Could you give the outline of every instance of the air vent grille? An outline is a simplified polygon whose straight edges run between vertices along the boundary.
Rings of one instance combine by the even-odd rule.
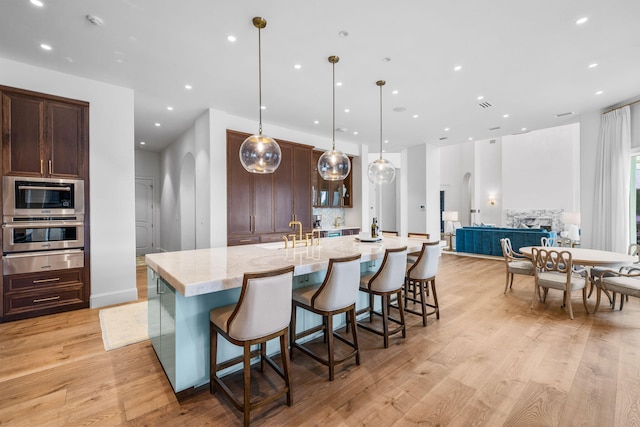
[[[501,129],[501,127],[499,126],[495,127],[493,127],[488,129],[489,131],[493,131]]]
[[[481,108],[488,108],[492,107],[492,104],[490,102],[486,101],[485,101],[478,104]]]
[[[442,141],[446,140],[449,138],[445,136],[446,137],[440,137],[439,140]]]
[[[573,112],[564,112],[566,113],[555,114],[555,117],[562,117],[574,114]]]

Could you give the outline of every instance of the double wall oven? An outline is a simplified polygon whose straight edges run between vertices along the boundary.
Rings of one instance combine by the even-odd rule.
[[[3,176],[2,181],[2,191],[3,221],[2,225],[3,275],[7,275],[84,267],[84,180],[40,178],[30,178],[10,176]]]

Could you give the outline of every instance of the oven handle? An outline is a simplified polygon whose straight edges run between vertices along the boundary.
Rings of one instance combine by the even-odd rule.
[[[70,187],[66,187],[44,186],[35,186],[23,185],[19,185],[18,188],[20,190],[40,190],[44,191],[55,190],[70,192],[72,191]]]
[[[45,222],[31,222],[9,223],[3,223],[1,228],[6,228],[10,229],[15,228],[52,228],[66,226],[83,226],[85,222],[79,221],[53,221],[49,222],[43,221]]]

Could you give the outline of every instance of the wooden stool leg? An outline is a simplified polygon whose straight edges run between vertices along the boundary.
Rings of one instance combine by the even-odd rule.
[[[382,316],[383,326],[384,348],[388,348],[389,339],[388,320],[388,306],[387,302],[389,297],[386,295],[382,295]],[[403,307],[401,301],[399,301],[399,307]],[[403,308],[400,308],[400,311],[403,312]]]
[[[326,324],[325,335],[327,338],[328,364],[329,366],[329,380],[333,382],[334,376],[335,366],[334,347],[333,324],[333,317],[330,313],[326,318]]]
[[[294,355],[294,343],[296,339],[296,305],[292,303],[292,310],[290,326],[290,333],[289,342],[291,350],[290,351],[290,358],[293,359]]]
[[[434,300],[434,304],[436,313],[436,318],[440,320],[439,305],[436,290],[436,286],[435,277],[431,282],[431,286]]]
[[[260,350],[260,356],[261,354],[260,360],[261,368],[261,372],[265,372],[266,354],[266,342],[259,344]]]
[[[352,337],[354,345],[356,349],[356,364],[360,366],[360,355],[358,343],[357,332],[357,328],[355,327],[356,323],[355,311],[356,311],[355,307],[355,303],[353,307],[349,312],[347,317],[350,318],[351,322],[354,326],[352,329]]]
[[[424,282],[425,281],[421,281],[419,282],[420,290],[420,299],[422,312],[423,322],[423,326],[427,326],[427,310],[426,301],[427,296],[426,294],[428,290],[428,283]],[[426,287],[426,292],[425,290]]]
[[[401,304],[399,304],[400,309],[399,311],[400,317],[400,321],[402,328],[402,337],[406,339],[406,331],[405,316],[404,309],[403,309]],[[402,297],[401,292],[398,292],[397,295],[399,301]]]
[[[243,406],[244,420],[244,425],[249,427],[250,419],[250,359],[250,355],[251,351],[249,342],[245,342],[243,347],[244,349],[243,365],[244,373],[243,385],[244,389],[243,392],[244,402]]]
[[[291,406],[293,401],[292,396],[292,391],[290,379],[290,358],[288,352],[288,348],[287,344],[288,340],[288,332],[289,331],[285,330],[284,334],[280,336],[280,341],[281,353],[283,369],[284,378],[287,389],[286,396],[287,405]]]
[[[369,310],[370,308],[369,315],[369,321],[370,323],[373,321],[373,317],[374,299],[374,295],[370,293],[369,296]]]
[[[216,375],[217,369],[217,333],[210,321],[210,393],[214,394],[216,390],[216,383],[214,379]]]

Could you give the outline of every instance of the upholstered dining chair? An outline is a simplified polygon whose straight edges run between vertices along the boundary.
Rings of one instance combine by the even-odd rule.
[[[620,265],[615,268],[597,267],[591,268],[590,275],[591,287],[588,296],[589,298],[593,291],[597,286],[597,281],[600,276],[611,276],[611,270],[617,270],[621,273],[628,273],[633,270],[640,269],[640,244],[630,244],[628,247],[627,254],[639,258],[632,264]],[[617,294],[609,289],[603,289],[607,297],[608,297],[611,308],[614,308]],[[629,295],[624,295],[627,302]],[[624,304],[621,300],[620,310]]]
[[[406,335],[405,320],[402,298],[402,289],[405,281],[407,252],[407,246],[399,248],[387,249],[380,267],[375,273],[361,276],[360,281],[360,291],[367,293],[369,297],[369,306],[360,310],[355,314],[369,313],[369,322],[358,321],[357,326],[374,333],[383,336],[384,348],[388,347],[390,335],[401,332],[404,339]],[[399,320],[389,316],[390,300],[391,295],[396,295],[399,314]],[[374,314],[382,317],[382,330],[374,328],[371,324]],[[374,307],[374,296],[381,296],[381,312],[375,312]],[[388,329],[390,321],[400,325],[392,330]]]
[[[435,314],[437,319],[440,319],[439,310],[439,305],[436,290],[436,278],[440,257],[440,242],[437,241],[424,243],[417,259],[414,263],[408,263],[404,288],[404,297],[405,311],[414,314],[421,315],[423,320],[423,326],[427,326],[427,316]],[[433,300],[433,305],[426,302],[429,284],[431,284],[431,288]],[[408,307],[408,302],[420,303],[421,312]],[[431,308],[430,312],[427,307]]]
[[[563,292],[563,304],[561,308],[568,307],[570,319],[574,319],[571,296],[572,291],[581,290],[583,297],[583,303],[586,311],[589,313],[587,305],[587,276],[574,273],[572,255],[569,251],[546,249],[539,249],[534,247],[532,250],[532,259],[534,262],[535,291],[531,307],[534,308],[536,296],[543,302],[545,302],[549,289],[556,289]],[[543,295],[539,292],[543,288]]]
[[[610,292],[614,295],[619,293],[621,295],[620,302],[620,310],[622,310],[624,304],[625,298],[629,296],[640,297],[640,268],[629,268],[626,272],[610,270],[602,270],[596,278],[597,296],[594,314],[599,308],[602,290],[606,293]],[[611,308],[615,310],[615,298],[611,304]]]
[[[546,247],[552,247],[556,246],[555,243],[555,239],[551,237],[548,237],[545,236],[541,237],[541,246]]]
[[[507,290],[512,287],[514,276],[515,274],[528,275],[530,276],[534,274],[534,267],[532,261],[523,256],[519,256],[513,251],[510,239],[508,238],[504,238],[500,240],[506,267],[506,280],[504,293],[506,294]]]
[[[245,273],[238,303],[214,309],[210,313],[210,391],[213,395],[218,388],[236,408],[243,412],[245,426],[249,425],[251,411],[286,395],[287,405],[292,406],[292,395],[290,379],[290,363],[288,353],[288,331],[291,315],[292,282],[294,266],[257,273]],[[250,402],[250,370],[251,358],[260,355],[260,368],[264,373],[266,361],[284,381],[284,386],[271,395],[254,402]],[[237,398],[217,374],[221,370],[240,363],[244,365],[243,400]],[[243,355],[219,364],[217,360],[217,350],[218,334],[231,343],[243,347]],[[282,360],[282,369],[266,354],[266,342],[275,338],[280,338],[280,353]],[[251,345],[259,344],[259,350],[251,351]]]
[[[340,258],[333,258],[329,260],[328,270],[322,283],[312,285],[296,289],[293,292],[290,340],[292,360],[296,348],[329,368],[329,380],[333,380],[336,365],[355,357],[356,364],[360,365],[360,356],[357,337],[357,327],[351,327],[353,340],[349,341],[333,331],[333,316],[345,312],[351,324],[356,325],[355,307],[358,294],[360,279],[360,262],[361,254]],[[297,307],[322,315],[323,321],[321,325],[298,333],[296,327]],[[327,357],[325,358],[313,351],[298,340],[319,331],[323,331],[327,345]],[[351,347],[351,351],[336,361],[334,352],[334,337]]]

